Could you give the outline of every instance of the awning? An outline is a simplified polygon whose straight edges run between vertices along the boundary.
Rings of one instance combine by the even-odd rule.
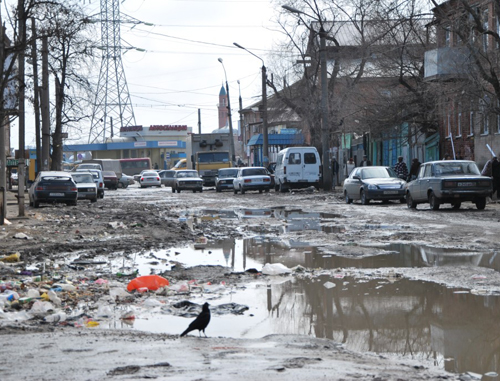
[[[287,146],[294,145],[303,145],[305,140],[303,134],[299,133],[300,134],[268,134],[268,146],[277,145],[282,145],[280,146],[289,145]],[[253,135],[249,141],[247,146],[263,145],[263,137],[262,133],[257,135]]]

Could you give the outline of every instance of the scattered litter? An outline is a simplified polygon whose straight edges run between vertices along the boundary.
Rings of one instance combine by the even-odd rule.
[[[19,262],[20,260],[20,253],[16,252],[18,253],[16,253],[3,257],[0,258],[0,261],[4,262],[9,263]],[[21,234],[20,232],[19,234]]]
[[[137,290],[142,288],[146,288],[153,291],[157,290],[162,287],[169,286],[169,281],[161,276],[155,275],[147,275],[145,276],[138,277],[129,282],[127,289],[129,291]]]
[[[29,236],[24,233],[18,233],[14,235],[13,238],[18,239],[24,239],[28,240],[31,239]]]
[[[325,288],[330,289],[336,287],[336,284],[333,283],[328,281],[329,282],[324,283],[323,285]]]

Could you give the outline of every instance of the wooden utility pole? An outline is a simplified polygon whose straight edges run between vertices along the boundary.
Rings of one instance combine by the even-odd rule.
[[[19,151],[18,174],[18,205],[19,209],[18,217],[25,217],[25,165],[25,58],[26,36],[26,18],[24,6],[24,0],[18,0],[18,16],[19,14],[18,29],[19,33],[18,40],[19,51],[18,60],[18,65],[19,75],[18,79],[19,87]]]
[[[0,211],[0,223],[3,224],[6,213],[6,166],[6,138],[5,115],[5,107],[4,96],[5,92],[0,93],[0,188],[3,188],[5,190],[0,195],[1,199],[0,202],[3,206]],[[5,54],[4,33],[4,28],[2,23],[1,14],[0,16],[0,65],[2,76],[5,76],[4,69]]]
[[[41,170],[42,166],[41,144],[40,121],[40,113],[39,90],[40,90],[38,78],[37,44],[37,40],[35,19],[32,17],[32,54],[33,68],[34,90],[34,106],[35,122],[36,144],[36,168],[37,172]]]
[[[43,36],[42,41],[42,87],[41,106],[42,128],[42,165],[41,169],[45,171],[49,170],[50,146],[50,119],[49,96],[49,81],[48,58],[48,40],[47,36]]]

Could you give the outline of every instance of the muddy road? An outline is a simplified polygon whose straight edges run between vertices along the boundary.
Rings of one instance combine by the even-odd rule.
[[[1,379],[30,379],[44,374],[69,379],[133,379],[145,377],[173,379],[231,379],[231,372],[269,379],[330,376],[334,379],[364,379],[378,376],[387,379],[459,379],[498,379],[496,325],[500,312],[500,258],[496,258],[500,247],[499,218],[500,204],[489,203],[483,212],[466,202],[459,211],[444,206],[432,212],[426,204],[413,211],[398,202],[346,205],[339,191],[326,193],[307,190],[281,194],[249,192],[244,195],[205,189],[203,193],[172,193],[170,188],[141,189],[133,187],[106,192],[105,198],[92,205],[84,200],[75,207],[42,205],[40,209],[26,208],[27,219],[14,219],[0,230],[0,259],[19,252],[19,260],[0,262],[0,281],[10,283],[21,299],[0,304],[0,334],[8,349],[16,348],[25,361],[32,362],[22,343],[28,342],[44,356],[62,357],[66,362],[52,361],[40,368],[12,371],[8,365],[0,369]],[[210,339],[178,338],[205,299],[210,301],[213,319],[207,330]],[[169,279],[170,288],[144,294],[124,291],[130,279],[153,273]],[[60,303],[49,310],[32,312],[37,299],[26,298],[29,290],[47,291],[55,285],[68,284],[76,288],[58,290]],[[105,352],[105,359],[99,364],[78,361],[83,352],[88,359]],[[195,302],[190,314],[172,307],[176,303]],[[209,239],[204,250],[195,250],[192,245],[199,236]],[[168,350],[196,352],[189,360]],[[47,322],[47,317],[64,311],[63,320]],[[244,364],[236,360],[245,353],[254,360]],[[67,376],[71,369],[81,369],[84,375]],[[138,345],[142,356],[133,357],[133,345]],[[150,346],[164,349],[146,355]],[[120,319],[126,314],[136,317],[131,321]],[[266,262],[272,265],[262,274]]]

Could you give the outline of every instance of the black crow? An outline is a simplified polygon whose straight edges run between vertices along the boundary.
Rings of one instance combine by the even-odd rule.
[[[194,321],[192,321],[188,327],[180,336],[181,337],[185,336],[188,333],[195,330],[199,330],[199,336],[201,336],[201,332],[202,330],[206,338],[205,328],[209,325],[211,315],[210,312],[209,307],[209,303],[205,302],[202,308],[202,312],[198,315]]]

